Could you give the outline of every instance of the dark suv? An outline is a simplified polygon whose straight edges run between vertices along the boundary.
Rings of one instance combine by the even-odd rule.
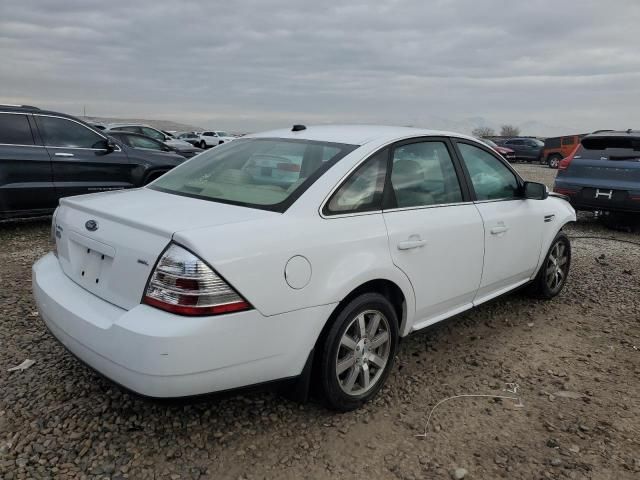
[[[508,139],[502,142],[502,146],[514,150],[515,154],[516,160],[530,162],[539,162],[541,158],[544,145],[543,142],[535,138],[524,137],[522,138],[514,138]]]
[[[614,212],[633,212],[640,213],[640,131],[626,130],[628,131],[603,131],[585,136],[570,155],[560,162],[554,188],[555,192],[567,195],[576,210],[594,210]]]
[[[0,218],[23,217],[50,213],[56,208],[60,197],[110,190],[142,186],[184,161],[183,157],[176,154],[135,149],[106,135],[83,121],[68,115],[27,106],[0,105]]]

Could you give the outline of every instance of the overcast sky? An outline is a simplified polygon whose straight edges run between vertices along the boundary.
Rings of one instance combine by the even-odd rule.
[[[600,128],[640,128],[640,0],[537,0],[520,1],[490,0],[322,0],[311,2],[285,0],[179,1],[141,0],[0,0],[0,102],[31,104],[80,115],[85,105],[89,115],[168,119],[214,128],[248,131],[300,123],[380,123],[443,128],[463,121],[522,124],[528,121],[584,131]]]

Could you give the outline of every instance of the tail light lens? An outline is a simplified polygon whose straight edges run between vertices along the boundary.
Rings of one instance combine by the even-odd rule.
[[[143,303],[174,313],[182,315],[216,315],[247,310],[252,308],[250,304],[210,267],[199,258],[184,248],[172,243],[162,255],[150,277],[143,299]]]
[[[558,170],[567,170],[575,155],[580,147],[580,144],[578,144],[567,157],[561,160],[558,166]]]

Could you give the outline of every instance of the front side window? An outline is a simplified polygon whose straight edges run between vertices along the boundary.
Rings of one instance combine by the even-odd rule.
[[[391,177],[391,183],[397,206],[401,208],[444,204],[462,202],[463,198],[460,186],[451,157],[444,142],[430,141],[400,146],[394,150]]]
[[[37,117],[38,126],[44,142],[46,146],[98,149],[105,149],[105,139],[90,129],[80,124],[65,118],[42,116]]]
[[[212,132],[205,132],[201,135],[206,136],[214,136],[214,133]]]
[[[569,137],[564,137],[562,140],[562,144],[565,146],[569,145],[573,145],[575,143],[574,140],[575,137],[571,136]]]
[[[28,119],[26,115],[16,114],[0,113],[0,144],[25,145],[34,145],[34,141]]]
[[[324,214],[337,214],[354,213],[381,210],[385,183],[388,155],[388,150],[385,149],[364,162],[339,188],[334,194],[326,206]]]
[[[351,145],[305,140],[251,138],[226,143],[202,154],[165,174],[150,187],[165,192],[234,204],[277,211],[283,211],[307,188],[333,164],[355,149],[357,145]]]
[[[461,156],[470,176],[473,187],[475,191],[477,200],[491,200],[520,198],[520,192],[518,180],[514,173],[501,161],[492,155],[480,148],[466,143],[457,143]]]

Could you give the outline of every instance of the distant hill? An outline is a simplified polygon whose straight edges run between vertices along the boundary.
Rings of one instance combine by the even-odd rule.
[[[203,131],[202,127],[190,125],[172,121],[164,120],[141,119],[133,118],[124,118],[102,117],[88,116],[86,117],[79,117],[83,120],[92,123],[122,123],[126,122],[147,124],[161,130],[182,132],[185,131]]]

